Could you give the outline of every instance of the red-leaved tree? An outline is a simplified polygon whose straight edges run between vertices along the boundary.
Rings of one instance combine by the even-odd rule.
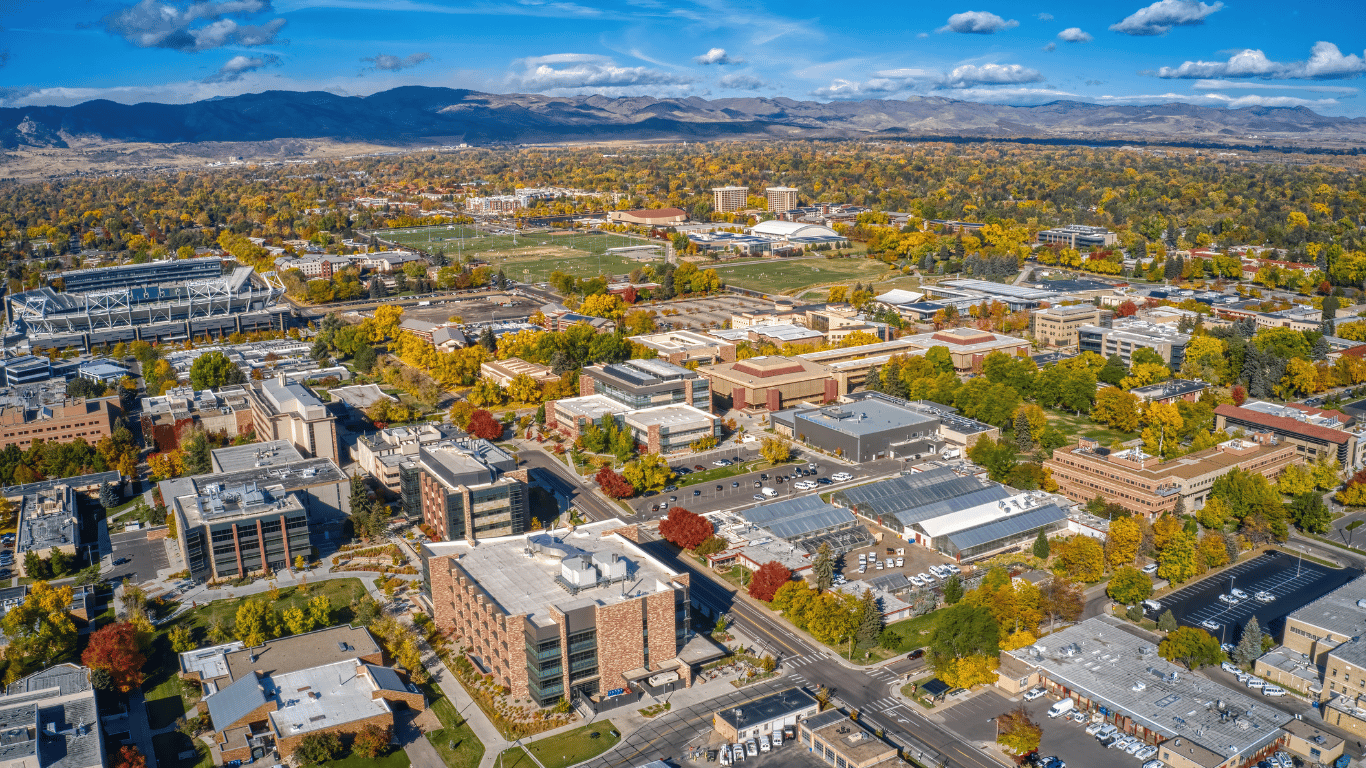
[[[145,756],[134,746],[122,746],[115,763],[115,768],[147,768],[147,762]]]
[[[1137,308],[1133,301],[1126,300],[1117,307],[1115,313],[1117,317],[1130,317],[1136,314]]]
[[[659,529],[660,535],[666,540],[684,549],[694,549],[713,535],[714,529],[711,521],[703,516],[679,507],[674,507],[660,524]]]
[[[748,586],[748,593],[751,597],[766,602],[770,602],[777,591],[784,584],[791,580],[792,574],[791,570],[776,561],[769,561],[761,566],[754,575]]]
[[[614,499],[624,499],[635,495],[636,491],[633,485],[621,475],[613,470],[610,466],[604,465],[595,476],[596,481],[605,494]]]
[[[146,661],[145,657],[139,652],[135,626],[125,621],[104,626],[91,635],[86,649],[82,655],[82,663],[91,668],[106,670],[119,691],[126,693],[140,687],[144,681],[142,668]]]
[[[1235,385],[1230,392],[1234,405],[1241,407],[1247,398],[1247,390],[1241,385]]]
[[[470,417],[467,432],[473,436],[489,440],[496,440],[502,437],[504,429],[502,423],[496,420],[489,411],[481,409],[473,412]]]

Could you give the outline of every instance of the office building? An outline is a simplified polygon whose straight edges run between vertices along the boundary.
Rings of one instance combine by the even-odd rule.
[[[54,548],[74,557],[80,547],[84,546],[81,534],[77,496],[71,485],[59,484],[10,497],[14,489],[5,489],[6,498],[10,498],[18,513],[15,547],[15,562],[20,575],[27,575],[24,568],[24,557],[30,550],[46,558]]]
[[[351,459],[387,490],[396,494],[401,492],[401,468],[403,463],[416,454],[419,448],[465,437],[465,433],[451,424],[429,422],[412,426],[392,427],[369,434],[361,434],[351,452]]]
[[[341,458],[336,435],[336,418],[319,398],[300,383],[293,382],[281,373],[276,377],[236,387],[229,387],[219,390],[225,394],[239,392],[245,395],[252,409],[257,441],[288,440],[307,456],[337,460]]]
[[[548,401],[546,405],[547,425],[563,434],[571,440],[577,439],[590,422],[602,425],[604,416],[615,419],[618,428],[629,430],[638,448],[643,452],[670,454],[691,450],[691,444],[707,436],[720,438],[721,418],[688,404],[661,405],[637,410],[604,395],[588,395],[582,397]]]
[[[769,211],[775,214],[781,214],[798,207],[798,188],[781,187],[766,187],[767,206]]]
[[[62,397],[58,399],[46,400],[29,390],[19,390],[0,401],[0,449],[14,444],[22,450],[28,450],[35,440],[65,443],[80,438],[92,445],[112,434],[115,420],[122,416],[117,395],[88,399]]]
[[[0,698],[0,710],[3,714],[4,737],[0,742],[0,762],[11,768],[100,768],[105,765],[105,746],[100,723],[101,717],[88,668],[63,662],[10,683]]]
[[[858,388],[866,386],[868,377],[873,370],[886,364],[895,356],[925,355],[926,350],[916,342],[904,338],[848,347],[839,347],[795,355],[798,359],[827,366],[836,382],[835,390],[838,396],[846,395]]]
[[[1293,719],[1291,715],[1218,682],[1190,674],[1188,669],[1159,657],[1156,645],[1096,617],[1049,635],[1045,641],[1000,654],[997,685],[1013,696],[1035,686],[1043,686],[1052,697],[1072,699],[1076,708],[1084,714],[1116,726],[1119,732],[1159,748],[1155,757],[1172,768],[1240,768],[1254,763],[1285,745],[1288,739],[1282,727]]]
[[[949,353],[956,371],[962,373],[979,372],[985,357],[993,352],[1000,352],[1013,356],[1028,356],[1032,351],[1032,345],[1028,340],[1003,334],[963,327],[904,337],[898,341],[925,349],[935,346],[945,347]]]
[[[235,760],[245,763],[268,758],[287,761],[307,735],[326,731],[346,738],[372,724],[393,731],[396,710],[425,710],[425,697],[400,671],[384,665],[384,653],[366,629],[342,625],[273,640],[249,649],[239,642],[185,652],[179,655],[180,675],[201,685],[205,696],[200,705],[210,719],[214,742],[225,764]]]
[[[794,687],[761,697],[747,703],[742,708],[730,707],[717,710],[713,717],[713,728],[726,742],[739,742],[764,735],[770,736],[776,731],[781,733],[784,728],[793,728],[801,721],[815,716],[819,711],[819,702],[803,689]]]
[[[527,698],[541,706],[551,706],[565,696],[597,702],[679,682],[690,686],[693,666],[682,652],[689,633],[689,575],[672,570],[637,545],[638,530],[615,519],[564,529],[482,540],[477,546],[463,540],[424,545],[424,584],[429,590],[436,627],[460,639],[495,683],[511,689],[511,698]]]
[[[713,201],[713,210],[718,213],[727,213],[737,211],[747,207],[748,187],[742,186],[712,187]]]
[[[158,453],[178,449],[181,440],[194,430],[199,429],[211,434],[220,434],[231,438],[254,433],[255,422],[250,403],[244,393],[239,390],[216,393],[211,390],[196,391],[190,386],[171,388],[164,395],[143,398],[140,419],[144,438]]]
[[[1333,457],[1340,467],[1356,470],[1366,464],[1366,434],[1359,428],[1348,426],[1340,412],[1321,410],[1295,403],[1280,405],[1258,401],[1246,401],[1242,407],[1221,403],[1214,411],[1216,428],[1230,432],[1237,429],[1272,433],[1286,443],[1294,446],[1297,453],[1306,462],[1311,462],[1324,455]]]
[[[1084,249],[1109,247],[1117,244],[1117,235],[1101,227],[1081,225],[1069,225],[1052,229],[1043,230],[1038,233],[1037,240],[1040,244],[1059,244],[1074,249]]]
[[[410,519],[421,518],[439,541],[464,540],[475,543],[478,539],[521,534],[529,526],[528,470],[518,470],[516,459],[487,440],[464,437],[421,446],[400,465],[400,488],[404,513]]]
[[[1106,358],[1117,354],[1127,366],[1132,364],[1132,355],[1138,348],[1147,348],[1156,352],[1170,369],[1179,371],[1184,361],[1184,352],[1191,336],[1179,332],[1169,324],[1150,322],[1133,318],[1113,319],[1111,326],[1083,325],[1078,328],[1079,348],[1081,352],[1092,352]]]
[[[709,412],[711,408],[710,382],[704,375],[667,361],[655,359],[637,359],[615,364],[592,366],[582,369],[579,380],[580,395],[603,395],[631,409],[643,409],[661,405],[686,404]]]
[[[700,368],[698,372],[710,379],[715,408],[778,412],[801,402],[824,404],[833,400],[839,395],[838,385],[829,366],[801,359],[778,356],[759,356],[731,363],[724,363]]]
[[[525,361],[515,357],[511,357],[504,360],[492,360],[481,363],[481,373],[483,377],[494,381],[501,387],[508,387],[514,379],[521,375],[525,375],[529,377],[544,389],[548,385],[560,383],[561,377],[553,372],[550,367]]]
[[[1112,312],[1089,304],[1068,305],[1044,308],[1031,311],[1031,333],[1042,346],[1072,348],[1077,347],[1079,342],[1078,329],[1085,325],[1104,327],[1109,324]]]
[[[147,341],[180,341],[206,335],[218,336],[255,330],[284,329],[290,308],[278,305],[285,287],[273,271],[258,275],[252,267],[236,267],[225,275],[222,258],[205,257],[62,272],[65,289],[61,294],[46,286],[6,297],[8,320],[15,322],[35,347],[85,347],[139,339]]]
[[[736,358],[736,348],[734,344],[710,335],[688,330],[670,330],[651,334],[628,337],[632,342],[656,351],[659,359],[665,360],[674,365],[683,366],[690,363],[709,364],[721,362],[733,362]]]
[[[1175,508],[1178,498],[1188,512],[1202,508],[1216,479],[1235,469],[1261,474],[1273,483],[1287,467],[1302,460],[1293,445],[1263,431],[1244,438],[1231,439],[1212,448],[1165,461],[1138,448],[1116,451],[1103,447],[1094,439],[1080,438],[1077,445],[1055,449],[1052,457],[1043,463],[1058,486],[1058,492],[1081,504],[1100,496],[1152,521]]]
[[[841,307],[833,304],[820,308],[807,309],[805,323],[806,327],[821,332],[829,345],[840,345],[853,333],[860,332],[871,335],[878,341],[887,341],[891,339],[891,328],[887,324],[873,321],[865,314],[856,310],[852,307]]]
[[[907,763],[902,760],[896,746],[883,740],[839,709],[832,709],[801,720],[797,725],[797,746],[836,768],[899,768]]]
[[[939,453],[942,442],[938,435],[939,420],[916,410],[904,407],[905,401],[875,393],[849,403],[817,407],[806,404],[770,415],[775,431],[819,450],[858,462],[887,458],[915,459]]]
[[[939,421],[938,433],[948,449],[956,448],[964,449],[973,445],[983,437],[995,440],[1000,439],[1000,429],[994,426],[962,416],[954,407],[935,402],[918,400],[919,401],[905,401],[901,407],[916,411]],[[861,398],[872,397],[890,397],[879,393],[856,392],[842,398],[848,402],[854,402]]]

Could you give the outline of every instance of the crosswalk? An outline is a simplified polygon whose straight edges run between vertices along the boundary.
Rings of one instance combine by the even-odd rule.
[[[877,711],[883,711],[893,709],[897,707],[901,704],[898,700],[893,697],[888,696],[880,699],[875,700],[868,705],[868,708]]]
[[[892,684],[899,682],[900,680],[899,676],[882,667],[877,669],[865,670],[865,674],[881,682]]]
[[[785,658],[783,663],[791,667],[797,667],[812,663],[821,660],[821,657],[817,655],[806,655],[802,656],[794,656]]]

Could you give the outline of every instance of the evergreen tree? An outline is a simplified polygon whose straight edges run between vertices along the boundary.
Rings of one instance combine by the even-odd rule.
[[[1031,450],[1033,446],[1033,441],[1031,435],[1029,421],[1023,410],[1016,417],[1014,421],[1015,438],[1018,447],[1021,452],[1027,452]]]
[[[869,391],[879,392],[883,389],[881,377],[881,366],[874,365],[868,372],[865,385],[865,389]]]
[[[497,288],[501,290],[507,287],[508,282],[503,269],[500,267],[495,279],[495,284]]]
[[[1046,560],[1050,555],[1050,543],[1043,530],[1040,531],[1033,545],[1033,555],[1042,560]]]
[[[1335,321],[1330,319],[1324,319],[1321,324],[1320,331],[1324,336],[1331,337],[1335,335]]]
[[[1264,634],[1258,620],[1253,616],[1244,626],[1240,640],[1233,653],[1233,657],[1236,663],[1245,666],[1249,666],[1262,655],[1262,639]]]
[[[1336,318],[1337,311],[1340,305],[1339,299],[1335,296],[1329,296],[1323,298],[1322,309],[1322,318],[1325,320],[1332,320]]]
[[[1162,613],[1157,622],[1157,628],[1162,631],[1171,632],[1176,630],[1178,625],[1171,610],[1169,609]]]
[[[497,343],[495,335],[490,327],[485,327],[481,333],[477,342],[482,346],[490,353],[496,352],[497,347]]]
[[[542,425],[546,423],[546,407],[544,403],[541,403],[538,407],[535,417],[536,423]]]
[[[942,588],[946,603],[950,605],[956,604],[962,599],[964,592],[960,576],[955,574],[945,581]]]
[[[100,486],[99,497],[100,505],[107,510],[118,505],[118,497],[115,487],[113,483],[107,483]]]
[[[862,597],[859,623],[855,633],[855,639],[861,645],[867,645],[876,641],[881,634],[884,627],[882,611],[871,589],[866,589]]]
[[[815,586],[820,590],[827,590],[833,585],[834,571],[834,560],[832,551],[828,543],[823,543],[819,548],[812,567]]]
[[[1314,343],[1311,350],[1311,357],[1316,361],[1325,361],[1328,355],[1332,350],[1331,346],[1326,336],[1320,336]]]
[[[368,288],[369,292],[369,297],[373,300],[384,299],[387,294],[387,290],[385,284],[378,276],[371,280]]]

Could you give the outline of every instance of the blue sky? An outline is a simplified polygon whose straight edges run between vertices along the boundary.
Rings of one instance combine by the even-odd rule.
[[[9,0],[0,7],[0,105],[73,104],[92,99],[179,102],[274,89],[319,90],[359,96],[402,85],[430,85],[509,93],[732,97],[760,96],[822,101],[920,96],[1023,105],[1069,100],[1119,104],[1185,102],[1211,106],[1304,106],[1324,114],[1366,116],[1360,81],[1366,73],[1366,2],[1289,3],[1182,0],[1091,2],[832,2],[824,0],[284,0]]]

